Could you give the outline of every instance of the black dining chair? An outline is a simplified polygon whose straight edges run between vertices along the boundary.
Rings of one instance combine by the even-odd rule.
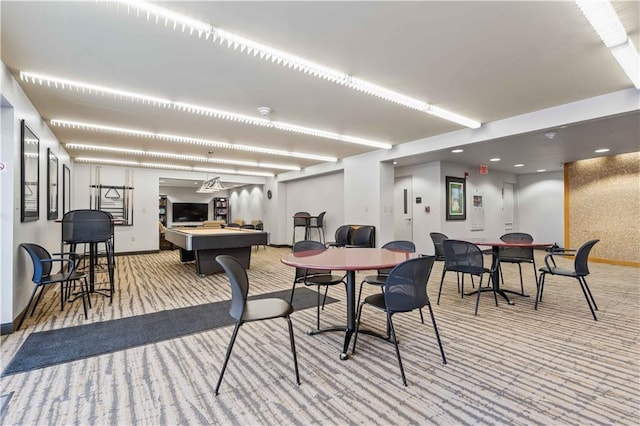
[[[107,270],[109,283],[109,288],[96,290],[92,291],[109,297],[111,303],[115,289],[115,264],[114,241],[114,222],[112,214],[106,211],[87,209],[79,209],[67,212],[63,217],[62,222],[62,238],[63,244],[69,244],[71,253],[77,250],[77,245],[81,244],[93,246],[93,250],[89,251],[93,253],[93,259],[90,259],[90,264],[95,269],[105,266]],[[101,266],[98,260],[103,254],[107,262]],[[93,287],[94,283],[91,279],[95,271],[90,270],[90,285]],[[104,251],[100,251],[99,244],[104,244]]]
[[[407,383],[398,345],[398,341],[392,319],[395,314],[413,311],[424,307],[428,307],[442,359],[443,364],[447,363],[445,354],[431,305],[426,290],[428,280],[435,258],[434,256],[424,256],[418,258],[410,259],[397,265],[389,274],[385,282],[383,292],[368,296],[359,306],[352,352],[355,355],[363,307],[368,305],[385,312],[391,339],[394,344],[398,362],[404,386],[408,386]]]
[[[369,275],[364,278],[360,284],[356,306],[360,306],[361,295],[364,284],[379,286],[382,291],[387,278],[392,268],[378,269],[376,275]],[[410,253],[415,253],[416,249],[415,245],[412,241],[396,240],[384,244],[382,248],[390,250],[407,252]],[[424,320],[421,308],[420,313],[422,324]]]
[[[315,219],[310,220],[307,226],[308,236],[309,240],[311,237],[311,231],[315,228],[318,232],[318,238],[323,244],[325,243],[324,230],[324,218],[327,212],[321,212]]]
[[[295,212],[293,220],[293,226],[292,247],[295,243],[296,231],[297,228],[304,228],[304,240],[308,240],[308,227],[310,223],[310,219],[307,217],[311,214],[307,212]],[[295,217],[299,215],[301,217]]]
[[[329,247],[345,247],[349,242],[349,236],[351,225],[341,225],[336,229],[334,237],[336,241],[325,243]]]
[[[32,308],[30,316],[33,316],[35,309],[43,294],[45,286],[55,284],[60,284],[60,297],[61,311],[64,310],[65,299],[69,297],[69,287],[71,282],[80,281],[82,299],[85,319],[87,318],[87,275],[77,271],[76,266],[80,256],[75,253],[54,253],[54,255],[59,257],[54,257],[43,247],[37,244],[25,243],[19,244],[29,255],[33,265],[33,273],[32,280],[35,285],[28,303],[16,329],[17,330],[21,327],[29,310],[31,304],[38,289],[41,290]],[[54,273],[54,264],[59,265],[58,271]],[[89,301],[89,307],[91,307],[90,300]]]
[[[471,276],[478,276],[480,280],[477,292],[475,311],[475,315],[477,315],[479,306],[480,294],[485,290],[492,290],[497,307],[498,305],[497,295],[494,286],[483,289],[482,282],[484,273],[489,274],[489,281],[495,269],[484,268],[483,251],[476,245],[470,242],[450,239],[443,242],[443,246],[445,254],[445,264],[446,272],[450,271],[462,274],[461,285],[461,297],[464,297],[464,274],[468,274]],[[439,304],[444,278],[444,273],[443,273],[438,294],[437,304]],[[491,266],[493,268],[498,266]]]
[[[91,291],[94,285],[94,270],[104,265],[107,270],[109,281],[109,289],[100,289],[92,291],[109,297],[109,301],[112,302],[115,289],[115,264],[113,218],[112,214],[103,210],[80,209],[68,211],[62,218],[62,243],[70,245],[70,251],[76,251],[77,245],[82,244],[94,247],[89,251],[93,254],[93,258],[89,259],[90,264],[89,281]],[[98,261],[103,254],[107,262],[101,265]],[[99,244],[104,244],[104,251],[100,251]]]
[[[444,262],[445,260],[443,241],[444,241],[450,238],[445,234],[437,232],[431,232],[430,237],[432,240],[434,247],[435,260],[439,262]],[[457,273],[457,280],[458,292],[460,292],[460,275],[461,274]],[[446,269],[443,265],[442,278],[446,272]],[[476,288],[475,287],[472,279],[472,287]]]
[[[545,257],[545,267],[539,269],[540,273],[537,289],[536,299],[534,307],[537,311],[539,301],[542,302],[542,298],[545,282],[546,274],[575,278],[579,283],[594,319],[598,321],[595,312],[598,308],[591,292],[587,284],[585,277],[589,275],[588,260],[589,255],[594,245],[599,242],[599,239],[594,239],[583,244],[575,253],[574,266],[573,270],[556,266],[553,256],[569,255],[570,249],[565,250],[562,252],[553,251],[548,253]]]
[[[243,323],[267,320],[277,318],[285,318],[288,324],[291,350],[295,369],[296,383],[300,386],[300,381],[292,322],[290,316],[294,311],[293,305],[285,300],[278,298],[272,298],[252,300],[247,300],[249,289],[249,281],[245,270],[237,259],[232,256],[220,255],[215,259],[223,268],[230,282],[232,293],[231,304],[229,313],[235,321],[235,326],[226,353],[225,358],[215,390],[213,395],[217,395],[233,348],[239,330]]]
[[[538,282],[537,270],[535,264],[534,251],[533,247],[499,247],[500,276],[503,283],[502,264],[506,263],[517,264],[519,270],[519,274],[521,287],[521,294],[524,295],[524,288],[521,263],[525,263],[532,264],[536,283]],[[532,243],[534,239],[530,234],[524,233],[508,233],[501,236],[500,239],[505,242],[512,243]]]
[[[307,286],[317,286],[317,321],[316,328],[313,332],[323,331],[320,328],[320,311],[324,306],[327,296],[328,288],[341,283],[346,285],[345,276],[341,275],[333,275],[331,271],[325,270],[319,270],[300,268],[295,268],[295,275],[290,298],[292,304],[296,285],[301,283]],[[308,240],[304,240],[294,243],[292,252],[295,253],[314,250],[321,251],[327,250],[326,246],[318,241]],[[321,304],[320,296],[321,298],[320,288],[325,287],[324,297]]]
[[[375,227],[366,225],[360,226],[352,230],[353,235],[352,235],[350,243],[345,246],[348,248],[375,248]]]

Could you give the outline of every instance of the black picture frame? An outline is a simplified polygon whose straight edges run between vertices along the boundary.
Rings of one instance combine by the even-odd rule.
[[[21,222],[29,222],[39,220],[39,172],[40,168],[39,153],[39,139],[26,123],[24,119],[21,122]]]
[[[58,219],[58,161],[57,157],[50,148],[47,148],[47,220],[54,220]]]
[[[62,206],[62,211],[63,215],[71,210],[71,176],[69,167],[63,163],[62,188],[63,192],[62,193],[62,199],[63,197]]]
[[[466,220],[467,203],[466,202],[466,180],[462,178],[446,176],[446,221]]]

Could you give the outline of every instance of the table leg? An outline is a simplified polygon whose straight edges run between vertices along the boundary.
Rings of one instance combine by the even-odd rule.
[[[492,287],[477,288],[479,289],[469,293],[465,293],[465,295],[472,295],[478,292],[495,291],[495,293],[499,295],[504,298],[506,302],[510,305],[514,305],[514,302],[510,300],[506,293],[507,291],[500,288],[499,256],[499,246],[492,246],[492,261],[491,265],[492,273],[491,277],[492,281]]]
[[[90,265],[89,272],[89,292],[91,293],[95,292],[95,268],[97,252],[97,243],[90,243],[89,246],[90,261],[89,264]]]
[[[340,360],[345,360],[349,358],[348,349],[352,335],[355,331],[356,321],[355,292],[355,271],[347,271],[347,282],[346,286],[347,300],[347,328],[346,328],[344,344],[342,353],[340,355]]]

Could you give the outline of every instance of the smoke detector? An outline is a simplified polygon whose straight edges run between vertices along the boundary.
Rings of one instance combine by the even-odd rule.
[[[558,136],[558,132],[554,131],[550,131],[545,133],[545,137],[549,139],[549,140],[553,140],[554,139]]]
[[[265,117],[268,116],[269,116],[272,111],[273,110],[269,107],[259,107],[258,110],[259,114]]]

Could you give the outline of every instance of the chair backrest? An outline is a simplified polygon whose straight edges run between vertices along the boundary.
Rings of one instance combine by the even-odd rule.
[[[324,218],[325,214],[326,216],[326,211],[324,212],[322,212],[317,216],[315,225],[313,226],[319,228],[323,228]]]
[[[259,222],[261,223],[258,223],[254,225],[256,230],[260,230],[260,231],[264,230],[264,226],[263,222]]]
[[[298,218],[294,217],[294,227],[299,226],[307,226],[309,219],[305,218]],[[307,212],[297,212],[293,215],[295,216],[299,216],[297,215],[304,216],[309,216],[311,215]]]
[[[499,247],[499,257],[502,259],[518,259],[530,261],[534,261],[534,253],[532,247]],[[501,236],[500,240],[510,243],[532,243],[534,240],[530,234],[524,233],[508,233]]]
[[[51,259],[50,253],[40,245],[28,243],[19,244],[29,255],[33,263],[33,272],[32,281],[35,283],[40,283],[42,279],[47,277],[51,274],[52,266],[52,262],[43,262],[41,261]]]
[[[350,225],[343,225],[339,227],[338,227],[335,232],[335,244],[338,245],[345,245],[349,243],[349,241]]]
[[[404,312],[423,307],[429,303],[426,289],[428,280],[435,260],[435,256],[424,256],[418,258],[410,259],[399,264],[391,270],[384,287],[384,293],[386,308],[391,312]]]
[[[407,252],[414,253],[416,250],[415,244],[413,242],[404,240],[394,240],[396,241],[391,241],[383,245],[381,248],[390,250]],[[388,268],[384,269],[378,269],[378,275],[388,275],[393,268]]]
[[[245,270],[240,263],[235,257],[227,255],[220,255],[215,258],[216,262],[220,264],[224,270],[230,282],[232,293],[231,305],[229,312],[232,317],[237,321],[241,319],[243,315],[249,290],[249,281]]]
[[[467,273],[476,275],[480,275],[484,272],[483,263],[483,254],[479,247],[472,243],[465,241],[447,239],[449,240],[442,241],[445,255],[445,269],[448,271],[453,271]]]
[[[436,232],[430,232],[430,236],[434,245],[434,251],[436,260],[443,261],[445,256],[444,254],[443,241],[447,240],[448,236],[442,233]]]
[[[240,225],[237,223],[231,222],[233,223],[229,223],[224,227],[229,228],[240,228]]]
[[[588,259],[590,252],[595,244],[599,242],[599,238],[594,240],[591,240],[583,244],[576,252],[574,264],[576,275],[581,276],[585,276],[589,274],[588,263]]]
[[[292,250],[293,253],[315,250],[322,251],[327,250],[326,246],[319,241],[311,240],[303,240],[294,243]],[[323,275],[331,275],[331,271],[300,268],[295,268],[295,281],[298,282],[303,281],[305,277]]]
[[[66,243],[82,243],[103,242],[109,240],[113,235],[113,217],[111,213],[100,210],[81,209],[70,211],[64,214],[62,221],[62,240]]]
[[[366,225],[354,229],[352,232],[350,244],[360,247],[367,247],[371,248],[375,247],[375,227]]]
[[[256,229],[254,225],[250,224],[245,224],[240,226],[241,229]]]

